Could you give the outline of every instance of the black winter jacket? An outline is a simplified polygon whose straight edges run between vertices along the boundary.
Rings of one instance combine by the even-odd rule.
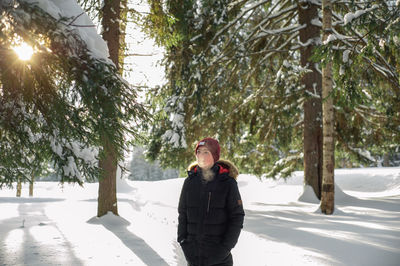
[[[178,208],[178,241],[181,245],[189,265],[206,265],[223,264],[228,260],[232,261],[230,251],[237,243],[240,232],[243,227],[244,212],[242,203],[236,180],[238,173],[237,168],[230,161],[219,160],[212,168],[215,174],[214,180],[207,182],[201,181],[201,169],[195,164],[190,167],[188,172],[188,176],[183,185]],[[232,265],[228,263],[225,265]]]

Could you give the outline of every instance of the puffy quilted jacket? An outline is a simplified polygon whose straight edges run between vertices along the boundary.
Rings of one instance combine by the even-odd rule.
[[[228,161],[220,160],[214,165],[212,169],[215,173],[214,179],[208,183],[201,180],[201,170],[195,163],[189,167],[188,176],[183,185],[178,208],[179,215],[178,220],[178,241],[181,245],[189,265],[205,265],[224,264],[225,261],[231,260],[230,250],[236,245],[240,232],[243,227],[244,212],[240,194],[238,188],[236,179],[238,175],[237,169],[233,164]],[[228,261],[226,265],[230,265]]]

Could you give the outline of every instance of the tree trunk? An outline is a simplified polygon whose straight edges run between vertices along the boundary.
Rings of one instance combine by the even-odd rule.
[[[21,197],[22,184],[21,179],[22,178],[18,177],[17,182],[17,188],[16,197]]]
[[[105,151],[105,157],[99,160],[99,166],[102,171],[101,176],[99,181],[98,200],[98,209],[97,216],[100,217],[106,214],[110,211],[116,215],[118,215],[117,199],[116,194],[116,177],[117,165],[115,149],[104,140],[105,144],[103,147]]]
[[[124,61],[127,53],[126,32],[127,23],[128,17],[128,7],[127,0],[120,0],[120,9],[119,22],[120,20],[119,29],[119,65],[120,73],[121,77],[123,75],[124,67]]]
[[[32,197],[33,197],[33,191],[34,179],[34,175],[32,172],[31,180],[29,186],[29,196]]]
[[[110,211],[117,215],[118,213],[116,191],[116,183],[117,155],[116,151],[107,136],[103,135],[102,137],[103,143],[103,147],[105,155],[99,160],[99,166],[102,172],[99,180],[98,201],[98,207],[97,216],[100,217],[106,214]],[[102,12],[102,22],[103,32],[102,37],[107,42],[110,56],[110,58],[118,69],[120,69],[119,61],[120,43],[120,31],[119,26],[121,7],[120,9],[121,0],[105,0]]]
[[[320,28],[311,23],[312,19],[318,18],[318,6],[315,5],[309,2],[299,2],[299,24],[308,26],[300,30],[300,41],[304,44],[308,43],[302,47],[300,51],[301,55],[301,66],[309,69],[312,71],[304,75],[302,79],[302,84],[312,97],[308,98],[304,104],[304,130],[303,134],[304,156],[304,181],[306,186],[310,184],[319,200],[321,197],[322,171],[322,122],[321,79],[321,75],[317,70],[310,58],[316,45],[316,40],[320,39]]]
[[[384,156],[383,157],[383,166],[386,167],[390,167],[390,156],[389,152],[385,152]]]
[[[322,70],[322,76],[323,84],[322,82],[323,110],[323,179],[321,199],[321,211],[326,214],[332,214],[334,211],[334,141],[334,118],[333,99],[331,95],[332,89],[332,63],[330,58],[328,58],[326,64]],[[323,16],[323,33],[324,31],[323,40],[325,41],[331,32],[332,23],[331,10],[331,4],[330,0],[322,0]]]

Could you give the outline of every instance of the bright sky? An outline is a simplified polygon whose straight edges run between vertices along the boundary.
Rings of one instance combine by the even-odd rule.
[[[132,23],[128,23],[126,41],[127,42],[130,56],[126,57],[125,62],[125,67],[132,70],[125,73],[125,78],[132,84],[136,86],[145,86],[154,87],[163,83],[164,74],[163,67],[159,66],[159,62],[163,56],[163,49],[156,46],[153,40],[148,37],[138,29],[139,26]],[[135,4],[130,4],[129,8],[133,8],[139,12],[149,12],[149,8],[147,2],[139,0],[134,0]]]

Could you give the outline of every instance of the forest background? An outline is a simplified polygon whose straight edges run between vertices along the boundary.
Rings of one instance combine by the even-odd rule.
[[[18,180],[33,182],[35,176],[42,176],[50,169],[54,169],[61,181],[81,183],[100,179],[98,217],[110,210],[117,214],[115,187],[117,168],[132,145],[145,147],[147,159],[158,160],[162,168],[172,167],[183,170],[193,159],[193,145],[204,136],[216,137],[223,144],[222,157],[232,160],[244,172],[266,177],[287,177],[295,170],[304,170],[305,184],[310,185],[320,200],[323,187],[323,105],[332,99],[334,118],[334,154],[329,154],[336,167],[369,166],[399,166],[400,120],[400,48],[400,1],[253,1],[148,1],[150,12],[138,12],[126,1],[80,1],[80,7],[96,22],[106,43],[110,57],[95,54],[81,30],[90,24],[90,20],[82,24],[75,23],[84,17],[83,13],[51,15],[46,0],[37,4],[27,0],[1,2],[1,65],[1,148],[0,175],[1,184],[11,185]],[[125,39],[128,22],[140,26],[166,51],[163,61],[166,83],[153,87],[144,86],[147,97],[145,104],[138,101],[138,87],[133,87],[120,78],[124,71],[124,59],[129,53]],[[36,49],[35,57],[29,62],[19,62],[11,47],[22,40]],[[332,90],[324,98],[322,93],[324,70],[328,66],[332,68]],[[330,10],[331,27],[324,27],[325,10]]]

